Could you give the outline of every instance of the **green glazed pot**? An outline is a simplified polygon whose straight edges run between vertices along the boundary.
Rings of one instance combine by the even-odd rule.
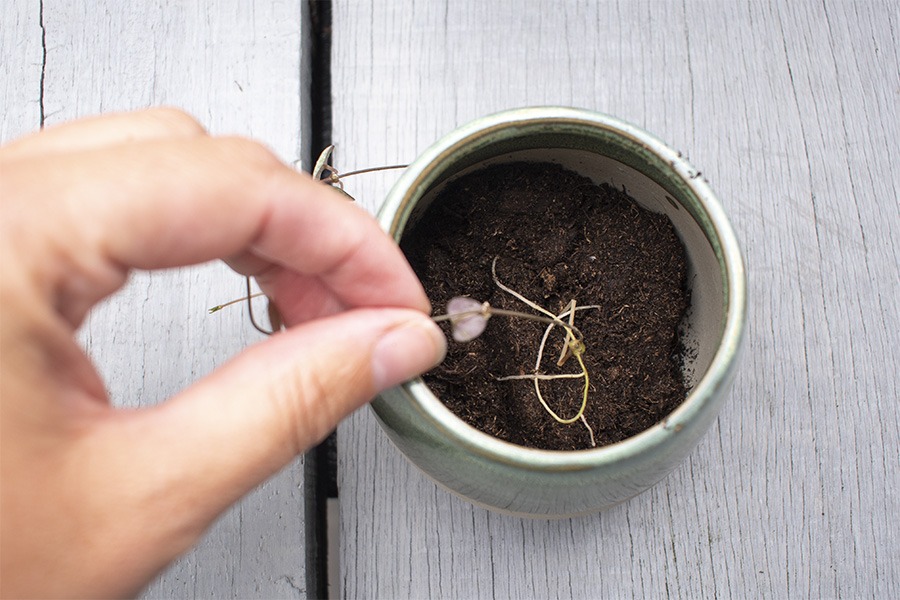
[[[540,517],[562,517],[601,511],[644,491],[671,471],[693,448],[715,418],[731,384],[745,328],[746,280],[740,248],[721,206],[700,175],[681,155],[641,129],[605,115],[571,108],[543,107],[512,110],[479,119],[454,131],[426,150],[403,174],[378,212],[381,225],[399,242],[407,225],[415,222],[449,180],[486,165],[525,160],[556,162],[596,181],[625,189],[645,208],[669,216],[686,247],[692,303],[686,322],[686,345],[694,352],[684,371],[690,391],[685,401],[660,423],[635,436],[609,446],[570,452],[530,449],[499,440],[473,428],[451,413],[419,378],[385,392],[371,404],[388,437],[409,460],[443,487],[471,502],[503,512]]]

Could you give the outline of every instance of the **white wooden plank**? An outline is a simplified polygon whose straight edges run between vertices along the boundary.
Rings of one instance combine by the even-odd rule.
[[[4,70],[4,139],[37,127],[41,109],[49,125],[85,115],[165,104],[182,107],[197,117],[213,133],[253,136],[269,144],[286,162],[307,157],[309,127],[303,116],[307,114],[308,56],[305,49],[306,3],[294,2],[205,0],[201,2],[122,3],[113,0],[87,3],[70,0],[47,0],[26,4],[17,0],[4,8],[3,39],[4,64],[8,52],[17,60]],[[248,326],[241,308],[209,317],[205,309],[242,294],[243,281],[220,264],[165,272],[136,274],[122,292],[93,312],[81,332],[82,340],[107,381],[114,403],[125,406],[143,406],[160,401],[207,373],[259,337]],[[178,561],[146,590],[145,597],[275,598],[305,596],[305,558],[301,459],[225,513],[198,547]],[[33,82],[41,72],[41,28],[35,26],[41,10],[46,39],[46,57],[43,90]],[[28,84],[18,90],[19,69]]]
[[[896,373],[900,360],[900,319],[896,310],[900,256],[892,234],[898,227],[900,107],[900,9],[888,2],[757,3],[636,1],[524,3],[518,2],[341,2],[335,5],[333,46],[334,134],[339,169],[409,161],[440,135],[471,119],[501,109],[534,104],[570,104],[608,112],[644,127],[688,154],[718,192],[743,242],[750,276],[748,344],[732,396],[717,423],[685,464],[655,488],[622,506],[593,517],[549,522],[500,517],[449,496],[408,465],[364,410],[338,430],[342,584],[346,597],[855,597],[900,596],[900,538],[892,518],[900,511],[900,408]],[[384,175],[347,184],[369,210],[375,210],[395,176]]]
[[[7,0],[0,7],[0,108],[0,143],[10,140],[39,127],[41,118],[41,87],[43,56],[41,18],[39,6],[24,0]]]

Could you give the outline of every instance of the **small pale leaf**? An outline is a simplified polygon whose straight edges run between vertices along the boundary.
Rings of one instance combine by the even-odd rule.
[[[447,314],[451,316],[452,336],[456,342],[468,342],[478,337],[484,330],[487,324],[488,315],[484,314],[482,302],[466,297],[453,297],[447,305]]]

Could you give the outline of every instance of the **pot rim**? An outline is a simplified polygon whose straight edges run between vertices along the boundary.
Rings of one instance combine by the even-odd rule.
[[[557,106],[541,106],[508,110],[476,119],[447,134],[427,149],[406,169],[388,194],[377,215],[381,226],[399,242],[400,232],[412,207],[408,205],[415,190],[429,187],[441,162],[454,156],[460,149],[494,131],[555,123],[603,129],[638,145],[668,166],[695,197],[717,236],[723,258],[728,300],[720,342],[710,366],[682,403],[662,421],[642,432],[616,443],[595,448],[570,451],[534,449],[504,441],[479,431],[455,415],[434,395],[420,377],[405,383],[399,388],[421,416],[455,443],[486,459],[528,470],[578,471],[635,458],[665,443],[667,439],[689,425],[727,386],[734,370],[744,334],[746,318],[746,273],[738,241],[719,201],[695,168],[679,153],[651,134],[629,123],[602,113],[582,109]],[[372,406],[379,418],[385,420],[375,401]]]

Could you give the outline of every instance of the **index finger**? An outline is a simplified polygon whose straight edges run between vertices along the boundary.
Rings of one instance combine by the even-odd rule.
[[[39,160],[20,160],[3,178],[4,213],[14,204],[13,217],[30,221],[28,235],[12,236],[29,249],[19,253],[27,263],[39,266],[49,260],[68,259],[70,269],[45,270],[55,277],[56,305],[76,306],[72,318],[121,285],[128,268],[154,269],[192,264],[212,259],[252,255],[301,274],[317,277],[345,307],[390,306],[429,311],[429,304],[422,287],[395,243],[367,213],[322,185],[284,165],[261,145],[240,138],[199,138],[153,141],[54,157],[51,163]]]
[[[206,134],[204,128],[192,117],[180,109],[169,107],[157,107],[135,112],[109,113],[54,125],[12,141],[0,148],[3,159],[16,159],[38,157],[52,154],[97,149],[108,146],[153,139],[194,137]]]

